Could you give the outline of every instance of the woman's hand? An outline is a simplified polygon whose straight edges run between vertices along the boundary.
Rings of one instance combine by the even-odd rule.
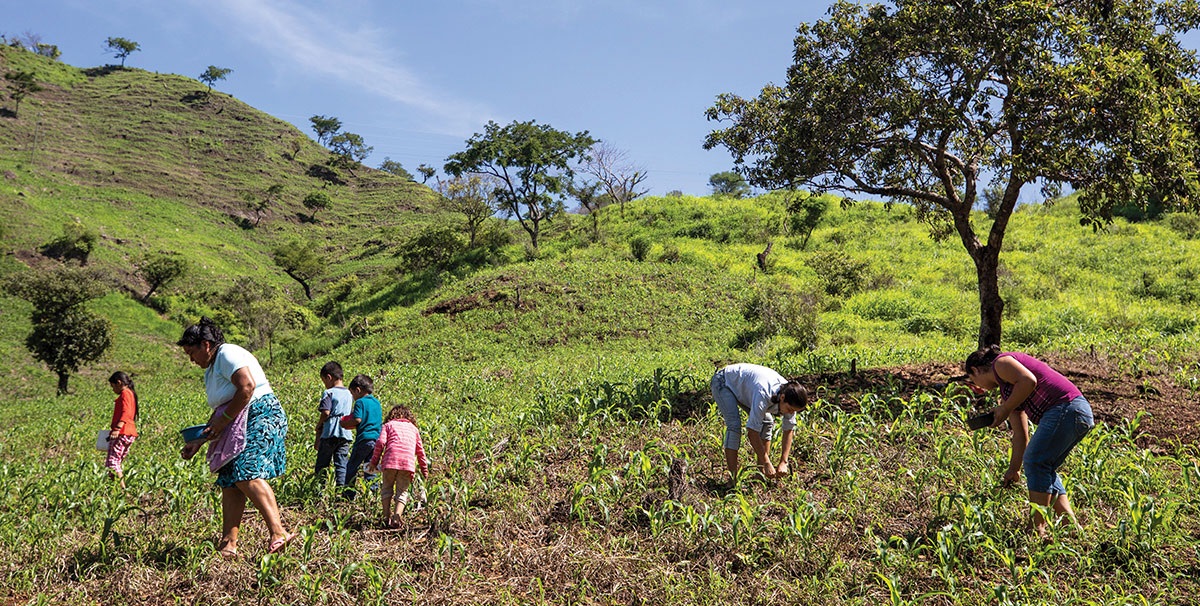
[[[790,474],[790,470],[787,462],[782,460],[776,468],[776,477],[781,478],[786,476]]]
[[[207,439],[214,440],[219,438],[227,427],[230,425],[231,421],[227,419],[222,415],[216,415],[216,418],[211,422],[205,430],[205,435]]]
[[[109,432],[108,439],[110,442],[115,441],[119,438],[120,434],[119,430],[114,429]]]
[[[1002,486],[1006,488],[1010,487],[1017,483],[1020,479],[1020,470],[1008,470],[1004,475],[1002,479]]]
[[[199,450],[206,440],[203,438],[187,442],[181,450],[179,455],[185,460],[190,460]]]

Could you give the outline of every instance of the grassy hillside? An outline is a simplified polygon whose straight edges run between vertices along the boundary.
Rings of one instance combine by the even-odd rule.
[[[549,224],[541,251],[526,251],[519,230],[496,219],[484,247],[417,245],[411,237],[457,221],[437,211],[427,189],[368,169],[341,173],[336,187],[308,174],[326,153],[293,128],[187,78],[130,70],[80,70],[3,48],[0,68],[33,69],[46,87],[0,124],[0,210],[17,221],[4,235],[3,275],[55,264],[38,250],[76,218],[101,234],[90,261],[126,286],[92,304],[118,331],[112,352],[75,378],[73,394],[52,398],[53,378],[23,351],[28,306],[0,297],[0,358],[14,404],[0,410],[0,594],[15,603],[263,602],[268,603],[449,603],[1184,604],[1200,599],[1195,572],[1200,564],[1200,468],[1195,444],[1164,436],[1144,448],[1157,419],[1098,409],[1104,420],[1071,457],[1064,473],[1085,530],[1045,544],[1022,532],[1024,493],[995,486],[1009,455],[1004,432],[966,432],[962,417],[981,403],[947,380],[974,343],[978,315],[973,268],[958,242],[934,242],[911,208],[871,202],[831,206],[809,239],[788,231],[784,200],[774,193],[747,200],[684,197],[650,198],[599,212],[600,240],[591,238],[592,217],[562,216]],[[1134,392],[1129,408],[1151,408],[1169,393],[1190,405],[1200,387],[1196,221],[1186,215],[1115,225],[1099,233],[1080,226],[1072,199],[1018,210],[1001,260],[1007,346],[1090,364],[1097,402]],[[261,521],[250,517],[241,560],[221,562],[210,545],[219,527],[219,497],[201,463],[179,461],[177,430],[206,416],[198,371],[173,347],[182,320],[220,310],[217,296],[240,277],[274,285],[310,323],[258,351],[289,416],[288,473],[273,481],[286,523],[303,537],[281,557],[264,555]],[[381,401],[414,406],[433,465],[428,505],[402,533],[378,529],[374,501],[338,502],[310,480],[318,368],[327,358],[374,377]],[[707,392],[713,368],[732,361],[759,362],[808,381],[817,401],[798,419],[792,477],[778,484],[722,489],[721,422]],[[115,368],[135,372],[144,408],[124,493],[107,483],[92,443],[112,411],[105,377]],[[311,304],[270,260],[270,249],[293,236],[319,241],[330,265]],[[149,251],[180,251],[194,263],[188,280],[145,307],[133,268]],[[284,183],[286,197],[252,229],[241,196]],[[336,191],[334,208],[309,223],[298,199],[322,186]],[[863,392],[842,389],[852,364],[873,380]],[[910,390],[898,365],[918,365],[932,379]],[[765,274],[754,259],[772,242]]]

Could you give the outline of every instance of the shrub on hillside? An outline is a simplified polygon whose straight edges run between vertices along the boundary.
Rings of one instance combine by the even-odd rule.
[[[841,252],[827,251],[815,254],[807,260],[807,264],[815,271],[824,288],[826,293],[832,296],[848,296],[863,289],[868,279],[869,264],[864,261],[858,261]]]
[[[784,283],[763,283],[743,306],[743,316],[751,326],[737,336],[734,346],[743,349],[776,336],[786,336],[795,340],[799,349],[806,350],[816,348],[819,343],[818,320],[822,305],[822,296],[816,292],[799,292]]]
[[[431,269],[442,271],[449,269],[455,256],[466,249],[466,245],[454,230],[448,227],[434,226],[427,227],[406,243],[402,256],[410,271],[420,271]]]
[[[652,245],[649,239],[643,236],[636,236],[630,240],[629,246],[631,254],[636,261],[644,261],[647,257]]]
[[[665,263],[678,263],[682,261],[682,257],[678,246],[673,243],[668,243],[663,246],[662,251],[658,258],[659,261]]]
[[[98,232],[85,226],[79,220],[63,224],[63,232],[61,236],[44,245],[41,249],[42,254],[60,260],[76,260],[85,265],[99,238]]]
[[[1165,216],[1165,222],[1168,227],[1178,233],[1186,239],[1190,240],[1200,238],[1200,215],[1192,213],[1170,213]]]

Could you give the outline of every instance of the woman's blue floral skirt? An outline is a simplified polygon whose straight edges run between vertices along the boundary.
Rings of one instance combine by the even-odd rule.
[[[287,431],[287,418],[277,397],[272,393],[261,396],[250,403],[247,416],[246,449],[226,464],[219,470],[216,485],[223,488],[232,487],[238,482],[256,479],[270,479],[284,474],[286,470],[285,438]]]

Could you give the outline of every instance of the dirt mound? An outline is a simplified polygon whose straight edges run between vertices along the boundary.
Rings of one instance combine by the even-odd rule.
[[[1114,426],[1135,419],[1140,412],[1146,413],[1137,428],[1137,444],[1157,450],[1170,442],[1190,444],[1200,443],[1200,394],[1178,385],[1168,373],[1148,374],[1140,378],[1122,374],[1107,357],[1086,355],[1075,357],[1053,354],[1041,358],[1077,385],[1090,403],[1098,420]],[[890,390],[907,399],[917,392],[943,391],[948,382],[965,379],[960,365],[945,363],[927,363],[897,367],[860,370],[853,372],[832,372],[804,375],[796,378],[806,385],[821,390],[820,395],[849,410],[854,408],[864,393],[878,392],[881,386],[890,386]]]

